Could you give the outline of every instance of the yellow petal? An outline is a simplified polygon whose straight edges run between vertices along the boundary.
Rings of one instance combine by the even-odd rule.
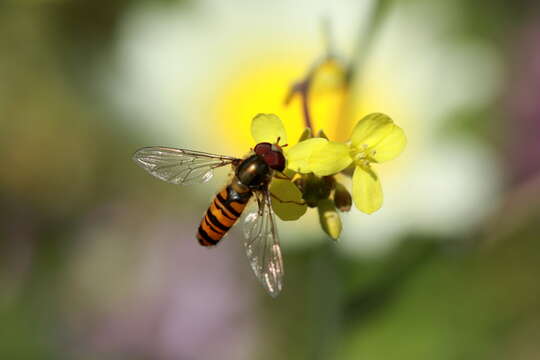
[[[291,181],[287,180],[274,178],[271,183],[269,189],[272,194],[280,200],[278,200],[272,196],[272,207],[277,216],[281,219],[286,221],[297,220],[307,211],[307,204],[300,205],[297,203],[304,203],[301,192]]]
[[[371,149],[371,156],[375,161],[380,163],[386,161],[393,159],[399,155],[403,150],[406,146],[407,140],[403,130],[398,126],[394,124],[389,134],[388,134],[378,143]]]
[[[288,168],[298,172],[305,173],[310,173],[311,171],[309,167],[309,160],[313,153],[325,145],[328,141],[322,138],[311,138],[300,142],[291,147],[287,152],[287,164]]]
[[[372,113],[362,118],[357,124],[353,130],[351,138],[351,144],[356,147],[361,147],[370,148],[378,143],[392,131],[393,123],[392,119],[386,115],[381,113]]]
[[[251,126],[251,132],[254,139],[256,143],[264,142],[275,143],[279,140],[277,139],[280,138],[279,143],[282,144],[287,144],[287,139],[285,129],[282,122],[280,118],[274,114],[258,114],[253,118]]]
[[[361,211],[370,214],[378,210],[382,206],[383,196],[381,185],[377,175],[373,172],[372,168],[356,167],[352,180],[352,195],[355,206]]]
[[[349,148],[346,144],[335,142],[328,142],[313,152],[313,153],[309,160],[309,169],[315,174],[319,176],[323,176],[335,174],[346,168],[352,161]]]

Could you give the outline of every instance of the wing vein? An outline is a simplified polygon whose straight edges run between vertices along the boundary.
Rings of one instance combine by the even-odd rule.
[[[189,150],[163,147],[145,147],[136,151],[133,156],[134,162],[152,175],[164,181],[174,184],[180,184],[184,185],[196,183],[203,183],[208,181],[213,175],[213,170],[220,167],[232,164],[240,159],[237,158]]]

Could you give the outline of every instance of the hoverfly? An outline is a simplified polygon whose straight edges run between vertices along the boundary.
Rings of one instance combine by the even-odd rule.
[[[276,143],[261,142],[257,144],[250,154],[244,159],[183,149],[164,147],[145,147],[136,151],[133,156],[134,162],[152,175],[168,183],[185,185],[197,183],[205,183],[211,179],[214,169],[231,165],[234,170],[234,178],[214,198],[200,223],[196,236],[200,244],[207,247],[215,246],[240,217],[249,200],[254,197],[258,205],[258,210],[250,213],[244,219],[245,248],[252,270],[270,295],[276,297],[281,291],[284,272],[281,252],[275,217],[272,207],[269,185],[275,171],[282,172],[285,167],[285,160],[281,147]]]

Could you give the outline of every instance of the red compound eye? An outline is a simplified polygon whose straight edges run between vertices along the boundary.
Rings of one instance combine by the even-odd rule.
[[[278,151],[271,151],[264,155],[263,156],[263,157],[267,164],[273,169],[279,171],[283,171],[285,168],[285,159],[283,153]]]
[[[257,144],[254,149],[254,152],[258,155],[265,156],[263,155],[267,154],[272,151],[272,144],[267,142],[263,142]]]

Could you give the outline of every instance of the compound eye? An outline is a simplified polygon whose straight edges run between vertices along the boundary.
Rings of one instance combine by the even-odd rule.
[[[274,151],[267,153],[264,157],[265,160],[272,169],[279,171],[283,171],[285,168],[285,159],[284,155],[280,152]]]
[[[262,142],[264,143],[259,143],[255,146],[254,151],[257,155],[264,155],[269,153],[272,149],[272,144],[267,142]]]

